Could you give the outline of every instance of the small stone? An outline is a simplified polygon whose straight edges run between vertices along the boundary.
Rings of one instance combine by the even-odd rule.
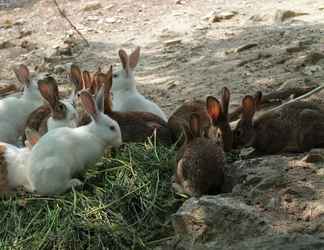
[[[172,40],[168,40],[163,43],[165,46],[172,46],[176,45],[181,44],[182,40],[180,39],[170,39]]]
[[[32,43],[26,40],[22,42],[20,46],[25,49],[27,49],[29,51],[33,50],[38,48],[36,43]]]
[[[32,31],[28,30],[30,31],[28,31],[23,30],[19,32],[19,33],[18,39],[25,38],[23,37],[30,36],[32,33]]]
[[[175,3],[176,4],[181,5],[185,3],[183,0],[176,0]]]
[[[321,72],[323,70],[321,66],[319,65],[312,65],[310,66],[306,66],[303,71],[304,74],[309,76],[313,75],[318,72]]]
[[[72,51],[71,47],[66,47],[62,48],[58,48],[57,50],[57,54],[59,55],[72,56]]]
[[[118,20],[114,17],[109,17],[111,18],[106,18],[105,21],[107,23],[114,23]]]
[[[101,3],[97,2],[91,2],[87,4],[83,9],[83,11],[92,11],[97,10],[102,8],[102,7]]]
[[[297,12],[289,10],[277,10],[274,17],[275,22],[283,22],[288,19],[298,16],[304,15],[308,15],[308,13],[301,12]]]
[[[11,20],[8,19],[4,21],[3,24],[0,25],[0,28],[9,29],[13,27],[13,24]]]
[[[54,68],[54,73],[59,74],[61,74],[66,71],[65,67],[62,65],[56,65]]]
[[[9,41],[5,41],[1,43],[0,44],[0,49],[5,49],[15,47],[16,45]]]
[[[257,15],[252,15],[249,19],[250,21],[257,22],[261,22],[269,20],[270,18],[268,14],[255,14]]]
[[[250,49],[257,46],[259,44],[255,43],[248,43],[250,44],[246,44],[241,46],[236,49],[235,48],[235,52],[242,52],[242,51]]]
[[[89,21],[98,21],[99,19],[99,17],[97,16],[88,16],[87,19]]]
[[[227,20],[232,18],[233,17],[239,13],[235,11],[229,11],[227,12],[212,12],[210,13],[202,19],[208,20],[211,23],[219,22],[223,20]]]
[[[324,59],[324,54],[319,52],[311,52],[310,54],[305,57],[304,62],[305,64],[309,64],[313,65],[317,63],[319,60]]]
[[[294,53],[299,52],[305,49],[305,45],[304,47],[299,41],[297,42],[296,42],[292,44],[288,47],[286,49],[287,52],[290,53]]]

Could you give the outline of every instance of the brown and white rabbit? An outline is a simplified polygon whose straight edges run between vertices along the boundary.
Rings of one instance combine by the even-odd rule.
[[[242,103],[243,110],[241,116],[241,118],[233,132],[234,136],[233,146],[237,148],[247,146],[251,146],[255,148],[256,152],[270,154],[282,152],[301,152],[306,151],[314,147],[324,146],[324,109],[317,105],[306,102],[298,101],[282,107],[281,109],[264,113],[254,119],[258,95],[254,98],[248,95],[243,98]]]
[[[160,117],[167,122],[167,117],[157,104],[149,100],[137,91],[134,74],[134,70],[139,60],[140,53],[140,49],[138,46],[128,57],[127,53],[123,49],[119,50],[119,54],[120,60],[122,64],[123,69],[113,74],[113,83],[112,87],[113,99],[113,107],[114,111],[129,112],[129,111],[144,112],[149,112],[154,114]]]
[[[224,175],[225,155],[223,150],[223,146],[221,141],[221,137],[217,137],[217,128],[212,126],[207,129],[201,128],[200,116],[194,113],[190,115],[189,126],[190,127],[184,126],[186,141],[177,154],[177,162],[176,177],[174,187],[177,191],[184,192],[192,196],[200,196],[206,194],[213,194],[219,192],[224,180]],[[221,106],[217,99],[209,100],[208,113],[215,119],[219,118]]]
[[[118,112],[112,110],[111,92],[112,80],[112,68],[111,66],[107,74],[99,73],[97,75],[97,81],[99,85],[103,87],[99,91],[97,95],[97,99],[101,99],[103,94],[105,97],[105,114],[109,115],[113,119],[119,124],[121,130],[123,142],[144,142],[149,137],[153,135],[156,129],[157,140],[162,143],[167,144],[172,144],[172,139],[171,132],[166,123],[163,119],[156,115],[152,113],[146,112]],[[80,126],[89,123],[89,116],[84,116],[81,120]]]
[[[80,98],[84,108],[88,112],[92,119],[90,123],[84,126],[73,128],[64,127],[52,130],[42,136],[33,149],[26,165],[27,176],[28,182],[23,185],[28,191],[47,195],[60,194],[72,188],[83,184],[76,176],[88,166],[92,164],[102,156],[107,147],[119,147],[122,142],[120,128],[116,121],[115,121],[103,113],[104,102],[103,98],[96,103],[92,95],[86,90],[80,91]]]
[[[39,139],[40,135],[35,131],[31,130],[27,130],[26,134],[27,138],[26,145],[29,145],[23,148],[19,148],[13,145],[5,143],[0,142],[0,192],[5,192],[12,191],[26,183],[27,178],[25,165],[27,161],[29,156],[30,156],[32,147],[36,144]]]
[[[50,77],[46,77],[46,78],[38,81],[38,87],[42,97],[46,100],[47,104],[43,105],[32,112],[29,116],[27,120],[25,128],[36,130],[41,136],[48,132],[47,131],[61,127],[76,127],[78,123],[78,114],[76,110],[70,100],[60,100],[59,92],[57,83],[54,78]]]
[[[24,134],[24,127],[28,117],[30,113],[43,104],[43,101],[38,89],[37,85],[36,80],[31,78],[28,68],[24,65],[20,65],[17,69],[13,69],[20,83],[24,85],[24,89],[23,93],[21,97],[14,97],[10,96],[0,100],[0,141],[12,144],[16,144],[19,137]]]
[[[200,125],[202,129],[206,129],[213,125],[219,128],[221,133],[225,152],[230,151],[232,148],[233,137],[229,122],[228,116],[228,112],[230,99],[230,92],[227,87],[223,87],[221,97],[222,102],[221,107],[218,111],[221,113],[217,115],[217,119],[212,119],[208,113],[206,106],[206,102],[204,101],[197,100],[185,103],[176,110],[170,117],[168,121],[168,125],[172,131],[174,141],[178,140],[182,134],[183,130],[183,126],[189,126],[189,122],[191,117],[191,114],[195,113],[199,115]],[[207,105],[209,100],[211,100],[215,97],[209,96],[207,99]],[[180,145],[182,144],[184,140],[180,141]]]

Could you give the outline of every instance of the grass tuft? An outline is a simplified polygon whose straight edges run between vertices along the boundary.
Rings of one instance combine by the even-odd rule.
[[[82,190],[73,190],[63,195],[52,197],[44,197],[27,194],[27,195],[18,194],[0,201],[0,211],[1,215],[0,224],[0,249],[121,249],[151,249],[172,237],[173,231],[170,219],[170,215],[175,212],[182,202],[171,190],[171,177],[174,172],[175,164],[175,157],[174,150],[163,146],[156,146],[149,141],[142,144],[128,144],[113,157],[105,157],[85,173],[84,178],[85,184]]]

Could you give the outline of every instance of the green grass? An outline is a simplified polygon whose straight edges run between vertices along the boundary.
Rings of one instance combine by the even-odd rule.
[[[172,237],[173,231],[170,219],[170,215],[176,211],[182,202],[171,190],[171,177],[174,172],[175,166],[174,150],[163,146],[156,147],[150,142],[143,144],[129,144],[113,157],[102,158],[100,162],[88,170],[85,175],[85,184],[82,190],[72,191],[56,197],[43,197],[32,195],[16,195],[10,198],[3,199],[0,203],[0,249],[105,249],[152,249]]]

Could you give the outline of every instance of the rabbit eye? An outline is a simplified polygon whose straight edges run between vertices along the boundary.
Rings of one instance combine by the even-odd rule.
[[[117,78],[118,76],[119,75],[115,73],[114,75],[113,73],[113,78]]]
[[[58,106],[60,110],[65,110],[65,105],[62,103],[60,103],[59,106]]]
[[[240,137],[242,135],[242,131],[241,130],[237,130],[236,129],[235,134],[236,137]]]
[[[110,128],[110,130],[114,131],[115,129],[115,127],[113,126],[108,127]]]

